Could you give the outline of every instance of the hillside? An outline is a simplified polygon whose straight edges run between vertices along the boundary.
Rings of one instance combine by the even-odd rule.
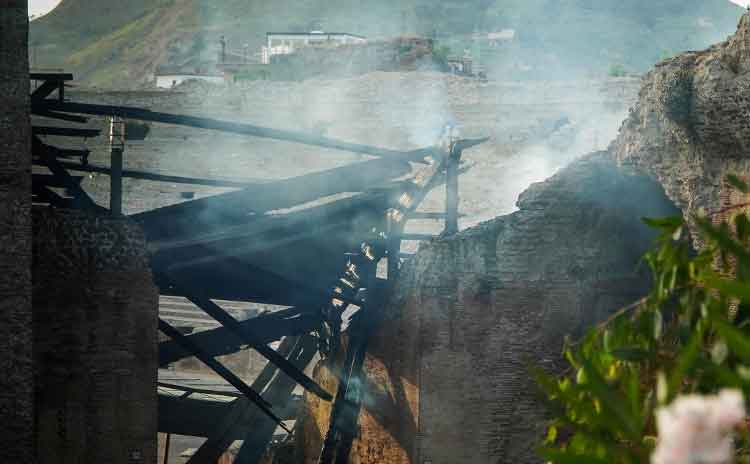
[[[615,65],[632,72],[642,72],[661,59],[685,50],[698,49],[725,38],[734,31],[742,9],[726,0],[635,0],[624,2],[617,0],[444,0],[437,2],[422,0],[382,0],[375,2],[360,0],[277,0],[272,2],[256,0],[123,0],[119,2],[93,3],[76,0],[64,0],[53,12],[31,23],[30,42],[33,64],[38,67],[66,67],[88,83],[101,86],[132,87],[148,79],[159,64],[177,65],[213,61],[218,37],[225,34],[231,46],[238,49],[245,43],[254,51],[261,47],[266,32],[272,30],[306,31],[316,28],[357,33],[374,39],[407,33],[433,36],[457,53],[471,47],[471,32],[516,29],[516,40],[499,50],[482,50],[482,61],[490,73],[505,75],[517,68],[527,69],[528,77],[560,76],[606,72]]]

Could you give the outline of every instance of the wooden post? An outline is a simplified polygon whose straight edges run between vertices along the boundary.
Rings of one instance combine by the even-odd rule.
[[[110,191],[110,211],[113,216],[122,216],[122,185],[123,163],[123,156],[125,141],[125,123],[123,119],[117,116],[110,117],[110,138],[111,160]]]
[[[398,214],[394,211],[390,211],[387,220],[387,278],[390,284],[393,285],[398,274],[400,265],[400,256],[401,240],[400,236],[403,229],[403,224],[401,221],[397,221],[393,214]]]
[[[461,155],[461,151],[456,148],[455,145],[451,145],[449,156],[447,163],[446,184],[446,220],[444,233],[450,235],[454,234],[458,232],[458,167]]]
[[[163,464],[168,464],[169,462],[169,454],[171,437],[171,433],[167,433],[166,436],[165,443],[165,447]]]

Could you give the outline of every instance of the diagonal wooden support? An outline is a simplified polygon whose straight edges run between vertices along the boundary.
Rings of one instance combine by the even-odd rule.
[[[34,136],[32,140],[32,149],[34,154],[41,157],[48,168],[60,181],[75,199],[81,209],[85,209],[102,212],[107,210],[96,204],[90,196],[86,193],[69,173],[66,169],[61,166],[56,158],[58,149],[52,146],[44,144],[38,137]]]
[[[235,462],[245,464],[260,464],[267,448],[273,437],[275,430],[275,425],[265,417],[261,417],[256,412],[250,419],[255,426],[252,434],[247,434],[244,438],[243,444]],[[263,395],[265,399],[274,403],[282,403],[290,398],[295,387],[295,382],[287,376],[278,374]],[[317,353],[317,338],[308,335],[301,338],[294,356],[290,356],[290,360],[301,369],[305,368],[313,359]]]
[[[312,332],[321,326],[322,318],[318,312],[307,311],[297,308],[291,308],[270,314],[258,316],[239,323],[244,327],[252,327],[253,331],[259,336],[259,343],[267,344],[281,339],[288,336],[299,336]],[[215,328],[186,336],[202,348],[210,355],[215,357],[237,352],[243,349],[245,342],[233,336],[230,330],[224,327]],[[192,355],[181,349],[176,342],[170,340],[159,343],[159,366],[162,367]]]
[[[210,356],[205,353],[196,345],[184,335],[176,329],[160,318],[159,321],[159,330],[166,335],[181,344],[183,348],[193,353],[196,357],[244,395],[255,404],[269,417],[278,425],[289,432],[279,417],[278,418],[270,408],[272,406],[267,402],[256,392],[223,365]]]
[[[188,464],[215,464],[236,438],[238,429],[246,428],[248,424],[252,424],[252,431],[245,435],[244,442],[240,455],[249,452],[254,455],[262,456],[273,435],[276,424],[259,415],[257,410],[250,408],[246,401],[239,400],[233,404],[233,410],[222,425],[207,440],[188,462]],[[289,400],[295,387],[296,383],[284,375],[277,374],[278,369],[269,362],[253,383],[253,388],[257,390],[264,390],[263,396],[268,402],[279,403]],[[308,335],[301,337],[286,337],[279,348],[279,352],[286,357],[299,369],[304,369],[316,354],[316,341],[314,337]],[[252,457],[245,456],[236,460],[245,464],[255,463]]]
[[[32,92],[31,97],[32,101],[37,101],[42,100],[64,85],[64,81],[48,81],[50,80],[42,82],[44,83],[38,87]]]
[[[263,356],[307,390],[324,400],[329,401],[333,399],[332,395],[325,390],[281,355],[260,341],[261,337],[255,334],[252,328],[242,325],[221,307],[194,289],[190,291],[180,287],[180,292],[190,301],[216,320]],[[174,286],[179,288],[180,284],[163,275],[166,281],[172,282]]]
[[[382,256],[377,256],[374,260],[364,259],[360,285],[367,289],[367,300],[361,310],[362,316],[356,320],[349,331],[350,337],[343,366],[336,397],[333,403],[328,429],[324,440],[318,464],[346,464],[348,459],[357,426],[357,422],[362,400],[361,381],[362,367],[367,347],[368,338],[373,331],[377,320],[378,300],[376,293],[377,283],[376,271],[378,262]]]

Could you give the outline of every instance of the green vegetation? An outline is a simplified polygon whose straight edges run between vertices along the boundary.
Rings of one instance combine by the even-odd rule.
[[[750,392],[750,218],[737,210],[723,211],[733,219],[716,225],[711,217],[695,217],[700,242],[705,244],[697,254],[692,252],[686,228],[680,217],[645,221],[661,232],[655,249],[643,258],[653,273],[653,287],[647,298],[617,313],[607,322],[590,330],[582,341],[568,344],[564,352],[570,369],[565,375],[557,378],[538,371],[538,379],[550,402],[553,418],[540,454],[553,463],[592,463],[631,464],[648,462],[656,441],[655,409],[672,402],[678,395],[716,392],[725,388],[739,388],[747,399]],[[747,455],[750,436],[746,428],[737,441],[741,462],[750,462]],[[748,186],[732,176],[729,182],[747,194]]]

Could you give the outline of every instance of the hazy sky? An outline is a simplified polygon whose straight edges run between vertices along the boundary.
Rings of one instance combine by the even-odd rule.
[[[43,14],[48,12],[58,4],[60,0],[29,0],[29,10],[30,14],[36,15]],[[745,6],[750,5],[750,0],[730,0],[736,3]]]

